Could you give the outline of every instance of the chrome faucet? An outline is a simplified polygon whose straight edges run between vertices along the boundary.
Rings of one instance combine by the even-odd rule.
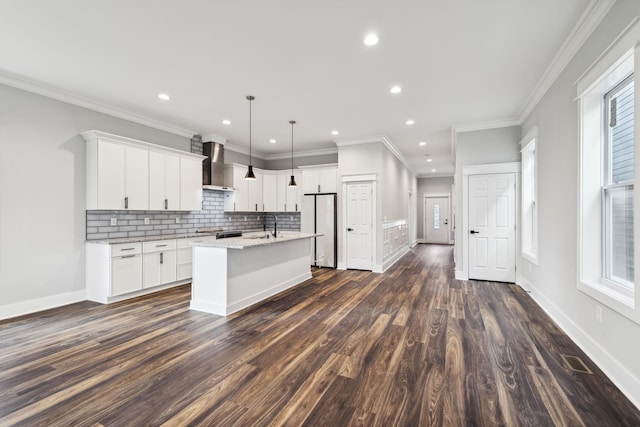
[[[274,238],[277,237],[277,217],[273,214],[265,214],[263,217],[263,231],[266,231],[267,221],[267,216],[270,215],[274,218],[274,229],[272,235]]]

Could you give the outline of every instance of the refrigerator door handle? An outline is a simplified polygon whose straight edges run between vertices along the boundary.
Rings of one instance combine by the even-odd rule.
[[[352,228],[347,228],[347,231],[354,231],[354,229]]]

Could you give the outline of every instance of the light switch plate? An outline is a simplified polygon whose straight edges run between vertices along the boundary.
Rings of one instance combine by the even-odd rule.
[[[116,217],[112,217],[110,220],[110,225],[112,226],[116,226],[117,224],[117,219]]]
[[[144,223],[145,225],[149,225],[150,221],[148,217],[145,217],[144,219]]]

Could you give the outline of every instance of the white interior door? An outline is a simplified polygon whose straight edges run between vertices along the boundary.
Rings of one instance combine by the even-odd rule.
[[[449,200],[447,197],[426,197],[424,200],[425,225],[424,223],[425,236],[424,236],[426,243],[449,244],[449,208],[448,210]]]
[[[372,187],[370,182],[364,183],[349,183],[346,187],[347,191],[346,216],[346,267],[349,269],[372,270]]]
[[[502,173],[501,174],[469,175],[469,278],[483,280],[507,282],[515,282],[515,173]]]

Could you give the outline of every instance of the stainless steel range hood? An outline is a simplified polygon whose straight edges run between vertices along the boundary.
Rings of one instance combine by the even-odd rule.
[[[224,142],[217,141],[215,140],[221,138],[210,135],[203,135],[203,154],[208,157],[203,162],[203,189],[230,191],[234,191],[234,189],[229,187],[224,187]]]

